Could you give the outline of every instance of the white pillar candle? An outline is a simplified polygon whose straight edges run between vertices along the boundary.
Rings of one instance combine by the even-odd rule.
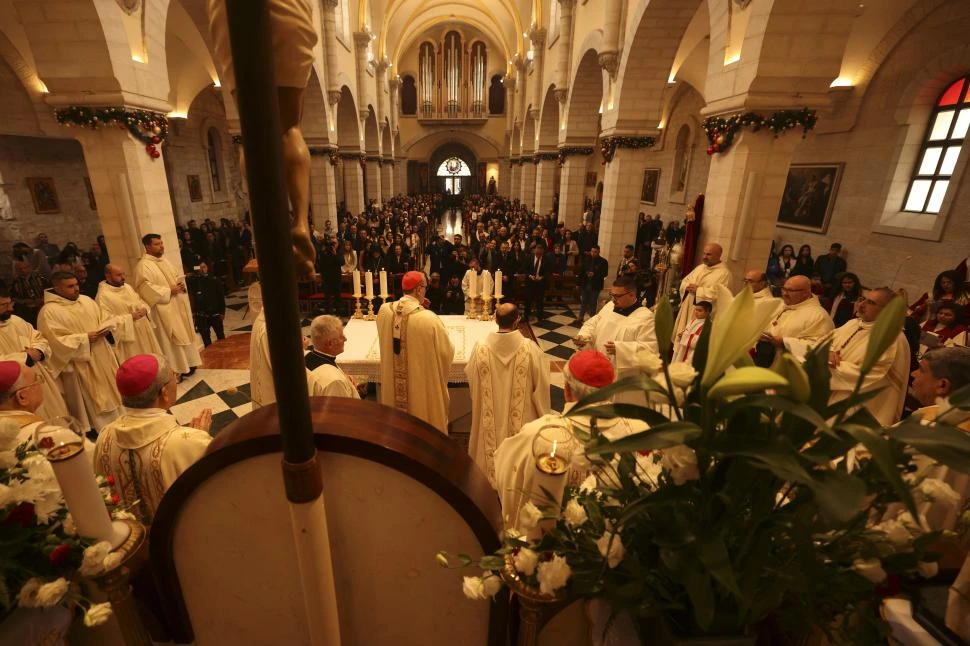
[[[495,274],[495,299],[501,299],[503,296],[502,290],[503,286],[503,275],[502,270],[497,270]]]
[[[361,292],[360,271],[355,269],[353,272],[353,279],[354,289],[353,294],[355,298],[359,298],[361,296]]]
[[[482,273],[481,295],[483,299],[491,297],[494,288],[492,276],[488,270],[484,270]]]
[[[385,270],[382,270],[379,272],[380,296],[385,299],[388,295],[387,280],[387,274]]]
[[[474,298],[479,295],[478,284],[479,276],[475,270],[471,270],[469,288],[469,292],[466,296],[470,298]]]
[[[365,276],[365,282],[366,298],[372,299],[374,295],[373,290],[373,275],[371,271],[366,271]]]

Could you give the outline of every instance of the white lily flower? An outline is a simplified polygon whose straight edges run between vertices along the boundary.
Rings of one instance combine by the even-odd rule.
[[[749,287],[745,287],[737,297],[733,296],[728,288],[722,285],[717,285],[718,312],[713,322],[708,357],[701,385],[709,387],[731,366],[753,347],[771,319],[784,304],[778,299],[762,299],[755,301]]]

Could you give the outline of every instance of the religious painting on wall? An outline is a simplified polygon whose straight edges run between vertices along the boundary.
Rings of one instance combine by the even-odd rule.
[[[586,187],[595,187],[597,182],[597,174],[594,172],[587,172],[586,177]]]
[[[193,202],[199,202],[203,199],[200,179],[199,175],[188,175],[187,178],[190,200]]]
[[[26,182],[33,201],[35,212],[39,214],[52,213],[59,213],[60,209],[59,202],[53,179],[49,177],[41,178],[31,178],[27,177]]]
[[[660,168],[648,168],[644,170],[644,174],[640,202],[646,204],[655,206],[657,203],[659,184]]]
[[[487,177],[487,164],[483,162],[479,162],[477,170],[478,170],[478,191],[484,191],[486,187]]]
[[[826,232],[830,219],[843,168],[843,163],[829,164],[794,164],[790,167],[778,215],[778,226],[821,233]]]
[[[90,210],[96,210],[97,208],[96,201],[91,182],[89,177],[83,177],[86,189]]]

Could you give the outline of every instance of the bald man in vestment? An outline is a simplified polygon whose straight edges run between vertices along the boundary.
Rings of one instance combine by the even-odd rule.
[[[495,486],[494,451],[505,438],[518,432],[522,425],[547,413],[550,409],[549,369],[540,346],[517,331],[520,318],[517,306],[512,303],[503,303],[496,308],[495,316],[500,330],[491,333],[474,347],[465,370],[469,385],[472,404],[472,424],[469,445],[469,454]]]
[[[40,389],[44,392],[35,414],[47,420],[70,415],[63,397],[59,378],[52,368],[50,344],[30,323],[13,314],[14,303],[6,290],[0,288],[0,359],[11,360],[33,367]]]
[[[56,272],[52,277],[53,288],[45,292],[45,304],[38,317],[38,329],[50,344],[53,353],[51,361],[53,370],[60,374],[65,394],[65,400],[72,415],[80,421],[83,428],[100,429],[120,414],[121,400],[115,385],[114,375],[119,365],[110,344],[113,321],[107,320],[94,300],[81,294],[77,279],[72,273]]]
[[[711,303],[716,314],[717,291],[716,286],[720,284],[730,288],[731,274],[728,268],[721,260],[723,249],[718,243],[711,243],[704,246],[701,264],[681,279],[680,288],[681,302],[674,328],[673,339],[675,343],[692,318],[694,303],[698,301],[706,301]]]
[[[743,283],[750,288],[755,300],[760,300],[774,297],[768,285],[767,274],[762,270],[749,270],[745,275]]]
[[[402,279],[403,297],[397,301],[383,304],[377,316],[378,337],[380,346],[380,403],[409,413],[427,422],[447,436],[448,428],[450,399],[448,391],[448,373],[454,358],[454,347],[442,320],[424,306],[427,280],[422,272],[410,271]]]
[[[120,265],[108,264],[105,268],[105,280],[99,284],[96,301],[107,318],[115,317],[117,324],[113,333],[115,344],[114,349],[120,363],[137,354],[162,354],[156,335],[154,326],[149,317],[150,307],[126,281],[126,273]]]
[[[785,305],[771,320],[758,343],[755,364],[764,367],[769,367],[782,349],[786,349],[801,360],[809,348],[835,330],[830,314],[820,305],[818,297],[811,293],[811,283],[807,276],[793,276],[787,280],[782,288],[782,299]]]
[[[858,307],[858,316],[835,330],[830,350],[831,388],[830,404],[847,398],[855,388],[874,324],[880,312],[896,296],[888,287],[865,291]],[[861,392],[883,389],[874,397],[863,404],[883,426],[890,426],[900,419],[906,394],[910,361],[910,348],[901,329],[896,340],[876,362],[863,381]]]

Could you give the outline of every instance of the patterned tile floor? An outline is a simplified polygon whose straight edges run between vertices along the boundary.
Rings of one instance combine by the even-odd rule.
[[[181,423],[188,423],[205,408],[211,408],[213,414],[212,435],[216,434],[228,424],[251,410],[248,367],[249,335],[255,315],[249,307],[244,289],[227,296],[227,309],[224,325],[227,338],[223,341],[215,341],[203,354],[203,365],[196,373],[179,384],[177,404],[170,409]],[[546,308],[546,318],[531,323],[532,331],[545,354],[550,372],[551,404],[553,410],[561,410],[563,405],[562,366],[576,349],[572,341],[582,325],[573,317],[576,310],[562,306]],[[304,333],[308,332],[309,320],[304,320]],[[458,439],[468,442],[466,436]]]

